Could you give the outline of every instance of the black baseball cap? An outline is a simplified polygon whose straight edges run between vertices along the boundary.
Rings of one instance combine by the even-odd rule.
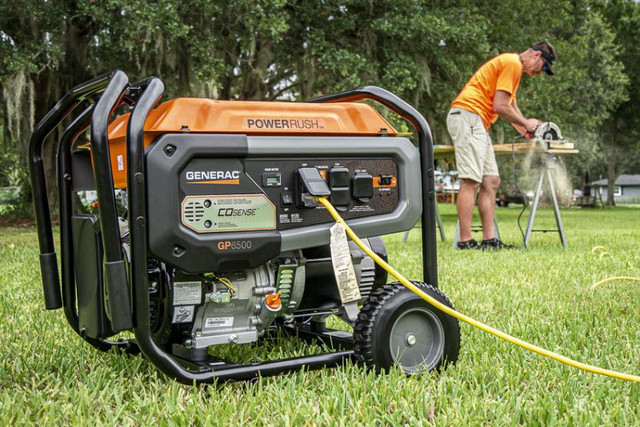
[[[554,75],[553,67],[553,63],[555,60],[555,56],[550,52],[546,50],[539,46],[534,45],[532,48],[533,50],[541,52],[541,56],[543,60],[543,65],[542,69],[549,75]]]

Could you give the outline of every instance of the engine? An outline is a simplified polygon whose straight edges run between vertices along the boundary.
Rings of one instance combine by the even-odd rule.
[[[196,275],[170,268],[160,261],[152,260],[149,271],[150,285],[150,299],[152,303],[152,322],[155,341],[161,344],[168,344],[176,341],[192,348],[200,349],[219,344],[239,344],[255,342],[278,317],[287,322],[312,315],[337,313],[337,309],[342,305],[337,289],[328,246],[308,250],[285,253],[272,261],[256,268]],[[387,277],[385,270],[377,269],[373,260],[359,249],[354,243],[350,242],[352,260],[358,281],[361,300],[365,300],[374,289],[385,284]],[[370,248],[386,260],[385,245],[379,237],[365,239]]]

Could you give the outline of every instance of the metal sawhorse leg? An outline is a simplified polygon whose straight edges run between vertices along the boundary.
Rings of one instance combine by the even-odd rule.
[[[436,210],[436,218],[437,226],[439,230],[441,239],[443,242],[446,241],[444,230],[440,213],[439,212],[438,205],[437,203],[435,204]],[[410,231],[411,230],[407,230],[404,234],[403,239],[403,244],[407,243]]]
[[[549,165],[548,164],[542,168],[534,196],[530,214],[526,231],[524,238],[524,246],[528,247],[529,242],[532,232],[552,232],[557,231],[564,249],[567,249],[567,244],[557,198],[555,188],[551,174]],[[556,229],[533,229],[533,225],[537,209],[540,196],[542,192],[542,188],[545,177],[546,177],[548,181],[552,199],[557,227]]]

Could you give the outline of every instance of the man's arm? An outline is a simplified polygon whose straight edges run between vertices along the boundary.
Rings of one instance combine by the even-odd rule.
[[[499,90],[495,93],[493,100],[493,109],[499,116],[508,121],[522,134],[526,132],[535,132],[540,122],[538,119],[530,118],[528,119],[524,117],[518,108],[516,103],[510,104],[510,93]],[[523,133],[518,127],[522,128],[524,131]]]
[[[524,136],[525,135],[527,131],[526,130],[523,126],[513,123],[511,123],[514,128],[522,135]],[[513,108],[522,116],[524,117],[517,104],[517,100],[516,102],[515,98],[512,104]]]

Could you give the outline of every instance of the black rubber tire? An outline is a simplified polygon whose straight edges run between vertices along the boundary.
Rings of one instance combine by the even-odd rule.
[[[397,320],[409,312],[416,312],[425,313],[428,318],[442,326],[436,328],[444,334],[444,342],[441,347],[442,351],[440,358],[432,361],[430,371],[438,371],[450,363],[456,363],[459,354],[460,344],[460,328],[458,319],[444,313],[429,304],[399,282],[386,285],[372,293],[366,301],[359,314],[354,329],[354,348],[358,361],[362,362],[378,371],[385,371],[397,364],[408,375],[425,371],[427,366],[421,365],[408,367],[396,362],[390,347],[391,333]],[[431,285],[420,282],[412,282],[438,301],[452,308],[452,304],[442,292]]]

